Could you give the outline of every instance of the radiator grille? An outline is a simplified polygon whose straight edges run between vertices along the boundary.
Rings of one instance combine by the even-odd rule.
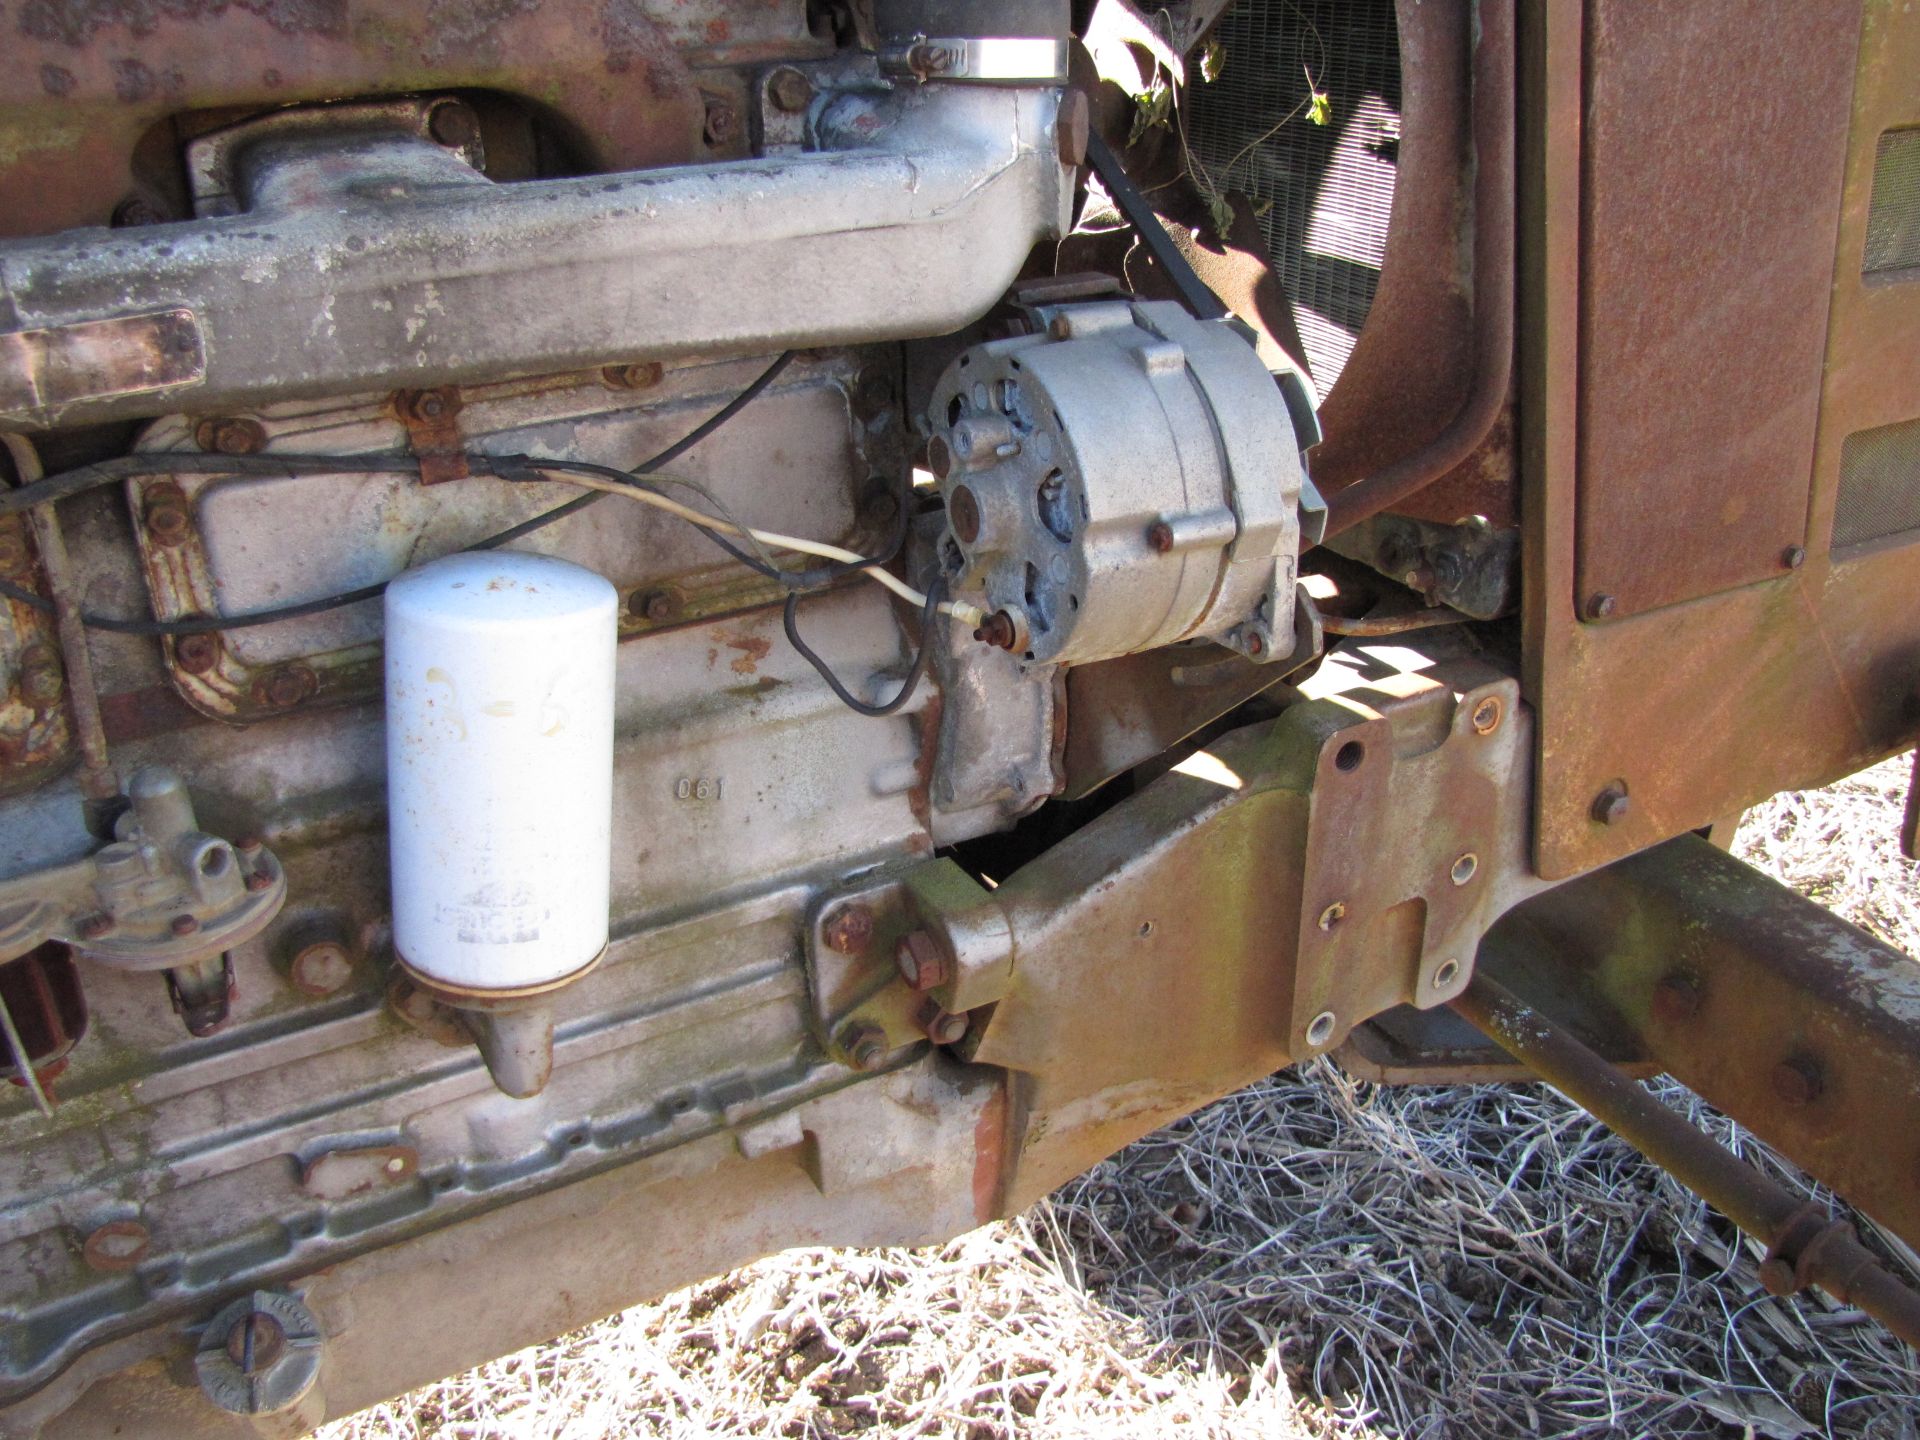
[[[1225,69],[1214,82],[1192,85],[1190,142],[1195,158],[1221,190],[1245,192],[1254,202],[1271,262],[1286,288],[1316,384],[1324,396],[1343,369],[1372,304],[1383,259],[1395,180],[1401,101],[1397,28],[1392,0],[1242,0],[1214,31],[1225,51]],[[1330,102],[1329,124],[1315,125],[1307,114],[1316,87]]]
[[[1873,274],[1920,266],[1920,128],[1884,132],[1879,138],[1867,227],[1863,272]]]
[[[1844,441],[1832,543],[1835,549],[1920,529],[1920,419],[1853,433]]]

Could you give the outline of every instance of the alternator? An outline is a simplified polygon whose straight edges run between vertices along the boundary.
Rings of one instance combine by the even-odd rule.
[[[942,556],[956,594],[975,598],[990,615],[980,635],[1034,663],[1082,664],[1190,639],[1209,638],[1262,662],[1290,654],[1302,470],[1298,444],[1282,392],[1249,344],[1225,324],[1197,320],[1176,303],[1115,301],[1043,310],[1046,332],[990,342],[965,351],[950,365],[933,393],[929,458],[946,500],[949,529]]]

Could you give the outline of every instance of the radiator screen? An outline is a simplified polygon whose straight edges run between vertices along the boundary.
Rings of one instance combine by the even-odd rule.
[[[1832,540],[1835,549],[1920,529],[1920,419],[1852,433],[1844,442]]]
[[[1878,143],[1862,270],[1869,274],[1920,267],[1920,129],[1904,129],[1882,133]]]
[[[1394,188],[1401,110],[1398,39],[1393,0],[1241,0],[1213,32],[1224,52],[1224,68],[1213,82],[1191,84],[1189,140],[1195,159],[1219,189],[1245,193],[1253,202],[1271,262],[1286,289],[1317,388],[1325,395],[1344,366],[1372,304],[1382,263]],[[1314,121],[1315,92],[1324,96],[1324,125]]]

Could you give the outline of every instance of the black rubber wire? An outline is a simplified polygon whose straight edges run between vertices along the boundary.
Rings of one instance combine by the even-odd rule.
[[[893,714],[904,706],[914,694],[926,668],[936,622],[940,619],[939,605],[945,593],[945,576],[937,575],[929,584],[921,617],[921,630],[912,666],[900,689],[892,699],[881,705],[868,704],[849,692],[823,659],[808,646],[799,633],[796,613],[800,595],[798,591],[788,594],[783,613],[784,630],[788,641],[801,656],[806,659],[842,702],[861,715],[876,718]]]
[[[163,452],[142,452],[76,468],[0,494],[0,516],[56,501],[141,474],[234,474],[269,478],[321,474],[417,474],[419,461],[412,456],[224,456]],[[511,480],[537,478],[533,470],[589,472],[631,483],[634,476],[651,473],[671,463],[727,423],[772,384],[794,359],[795,351],[780,354],[754,381],[681,439],[629,471],[581,462],[473,454],[466,457],[473,472]],[[203,617],[168,621],[128,619],[82,613],[84,625],[103,632],[155,637],[192,635],[255,627],[318,614],[381,596],[388,581],[330,596],[239,616]],[[593,491],[465,547],[470,552],[497,548],[567,517],[604,498],[606,491]],[[50,614],[52,601],[0,579],[0,595]],[[783,575],[704,528],[729,553],[761,573],[777,578]],[[798,579],[818,575],[813,571],[793,572]]]

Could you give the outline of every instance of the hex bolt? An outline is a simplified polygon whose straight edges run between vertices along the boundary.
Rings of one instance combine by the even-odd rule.
[[[635,592],[629,602],[630,613],[651,623],[665,623],[678,618],[684,611],[684,596],[676,587],[666,586]]]
[[[1776,1094],[1783,1102],[1794,1105],[1807,1105],[1820,1097],[1825,1087],[1824,1068],[1816,1057],[1803,1053],[1797,1053],[1788,1057],[1775,1066],[1771,1076],[1772,1085]]]
[[[1590,815],[1596,822],[1610,826],[1618,824],[1626,818],[1631,808],[1631,802],[1624,783],[1615,783],[1604,787],[1596,796],[1590,808]]]
[[[848,1023],[838,1034],[838,1043],[852,1068],[864,1072],[877,1068],[890,1052],[884,1033],[877,1025],[865,1022]]]
[[[1470,721],[1475,733],[1482,735],[1489,735],[1499,728],[1503,715],[1504,705],[1498,696],[1486,696],[1481,699],[1471,713]]]
[[[262,867],[248,872],[244,882],[246,890],[253,893],[263,892],[271,887],[273,883],[273,878],[270,872]]]
[[[77,937],[83,940],[99,940],[113,931],[116,923],[112,916],[104,912],[96,912],[82,917],[76,922],[75,931]]]
[[[929,997],[916,1014],[916,1024],[932,1043],[939,1046],[953,1045],[964,1038],[969,1028],[970,1018],[965,1012],[949,1012]]]
[[[200,420],[195,427],[195,442],[203,451],[231,455],[251,455],[263,450],[267,442],[266,432],[260,423],[250,419],[234,417],[218,417]]]
[[[478,138],[480,133],[478,115],[466,104],[457,100],[448,100],[436,104],[430,111],[428,117],[428,131],[434,141],[449,148],[460,148],[470,145]]]
[[[739,134],[739,122],[737,110],[728,100],[716,96],[707,96],[705,100],[705,113],[703,131],[703,138],[708,146],[720,146],[732,142]]]
[[[14,529],[0,530],[0,574],[12,576],[20,574],[28,567],[29,551],[24,536]]]
[[[952,977],[953,967],[945,949],[930,931],[917,929],[902,937],[895,948],[895,963],[903,979],[915,991],[925,992],[944,984]]]
[[[1688,972],[1677,970],[1666,973],[1654,986],[1650,999],[1651,1014],[1663,1023],[1678,1024],[1691,1020],[1699,1013],[1703,1000],[1703,990],[1698,980]]]
[[[301,664],[291,664],[279,668],[256,681],[252,690],[253,698],[263,706],[281,710],[293,708],[309,698],[317,688],[317,678],[310,668]]]
[[[143,513],[144,525],[150,539],[159,546],[175,546],[185,541],[190,527],[190,518],[184,493],[178,485],[168,481],[147,487]]]
[[[176,916],[170,923],[169,929],[174,936],[183,938],[197,933],[201,927],[198,919],[188,913]]]
[[[296,990],[309,997],[322,998],[335,994],[347,985],[353,976],[354,964],[352,956],[346,946],[335,940],[321,940],[307,945],[295,954],[289,968],[290,981]]]
[[[175,637],[173,644],[174,657],[180,669],[190,674],[203,674],[213,669],[218,663],[223,647],[219,636],[212,632],[200,632]]]
[[[49,645],[35,643],[26,647],[19,657],[19,687],[21,698],[29,705],[38,710],[49,708],[58,702],[65,690],[65,678],[58,656]]]
[[[1782,555],[1782,562],[1788,570],[1800,569],[1806,560],[1806,552],[1803,546],[1791,545],[1785,549]]]
[[[1612,615],[1618,607],[1616,597],[1607,593],[1597,593],[1589,597],[1584,608],[1587,619],[1601,619]]]
[[[1264,638],[1256,631],[1248,631],[1245,636],[1243,644],[1245,652],[1250,658],[1257,659],[1264,653],[1266,647]]]
[[[784,66],[775,70],[767,80],[767,93],[775,108],[789,114],[798,113],[806,109],[813,96],[813,87],[806,75],[794,67]]]
[[[822,939],[829,948],[838,953],[851,955],[864,951],[871,941],[875,926],[875,918],[871,907],[861,902],[850,902],[841,905],[826,918],[822,926]]]
[[[649,389],[661,383],[664,378],[664,365],[656,361],[649,361],[603,366],[601,372],[603,382],[614,389],[639,390]]]
[[[1063,94],[1056,113],[1055,132],[1058,158],[1063,165],[1077,169],[1085,163],[1091,127],[1089,102],[1083,90],[1071,89]]]

